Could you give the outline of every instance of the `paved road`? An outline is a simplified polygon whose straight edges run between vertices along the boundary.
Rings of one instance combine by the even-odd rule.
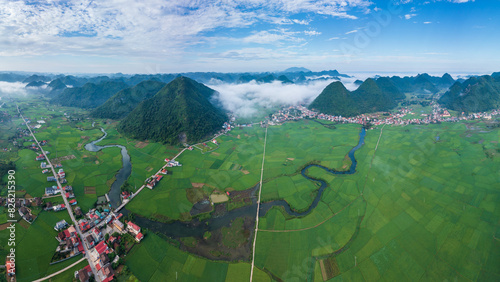
[[[47,163],[50,165],[53,175],[56,179],[57,185],[61,191],[61,195],[64,201],[66,208],[75,227],[80,237],[82,245],[83,245],[85,253],[84,257],[87,259],[97,282],[101,281],[100,277],[97,275],[97,271],[89,256],[89,250],[84,242],[84,238],[79,226],[75,218],[71,207],[67,198],[65,194],[62,190],[62,186],[58,178],[55,170],[46,153],[33,133],[30,127],[21,113],[19,109],[18,105],[16,105],[21,118],[22,118],[26,125],[31,135],[40,149],[45,158]]]
[[[81,258],[81,259],[65,268],[60,270],[45,277],[41,278],[37,280],[32,281],[34,282],[40,282],[48,279],[66,271],[75,266],[81,262],[85,260],[85,258]]]
[[[254,262],[255,258],[256,242],[258,229],[259,219],[259,213],[261,196],[262,184],[263,180],[264,166],[265,155],[267,140],[267,135],[268,127],[266,127],[264,144],[263,155],[261,171],[261,174],[259,188],[259,194],[257,202],[256,223],[253,245],[252,261],[251,266],[250,282],[252,282],[253,278]]]

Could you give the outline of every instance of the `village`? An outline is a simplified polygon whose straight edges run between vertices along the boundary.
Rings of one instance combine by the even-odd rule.
[[[460,117],[452,117],[448,110],[441,108],[436,102],[431,102],[432,110],[432,114],[427,114],[421,113],[419,118],[404,119],[405,116],[410,115],[416,116],[411,107],[402,107],[398,108],[396,113],[386,113],[386,116],[380,113],[368,114],[364,114],[353,117],[346,117],[329,115],[316,112],[309,109],[303,106],[292,106],[286,107],[271,116],[269,121],[269,125],[277,125],[287,121],[296,121],[302,119],[317,119],[340,123],[351,123],[367,125],[369,123],[372,125],[384,125],[382,124],[394,125],[427,124],[446,122],[456,122],[465,120],[484,119],[490,120],[493,116],[500,115],[500,108],[489,112],[467,114],[463,113]]]
[[[234,116],[231,123],[224,123],[221,130],[210,140],[196,144],[188,145],[174,157],[165,159],[165,164],[157,172],[146,179],[143,186],[133,193],[129,191],[122,191],[120,196],[123,203],[113,211],[108,199],[102,195],[96,207],[84,214],[80,208],[73,192],[72,186],[67,185],[66,174],[62,164],[58,163],[52,164],[46,156],[51,153],[43,150],[42,146],[49,144],[47,140],[38,141],[31,139],[24,140],[31,142],[29,149],[35,152],[34,161],[40,161],[41,174],[48,174],[46,179],[48,183],[56,181],[56,185],[45,187],[44,197],[16,199],[16,207],[21,218],[31,224],[35,220],[37,215],[33,213],[31,207],[42,207],[47,212],[58,212],[66,210],[78,219],[71,223],[62,220],[56,223],[54,228],[59,234],[54,238],[59,242],[51,262],[56,263],[83,254],[91,264],[75,273],[75,278],[81,281],[88,281],[92,279],[99,281],[112,281],[115,275],[114,271],[121,263],[121,257],[136,243],[141,243],[146,233],[136,224],[122,215],[119,211],[123,207],[144,188],[154,189],[157,184],[168,174],[167,168],[183,166],[175,159],[186,150],[200,149],[201,153],[213,151],[218,148],[217,137],[226,133],[234,127],[250,127],[254,124],[234,124]],[[385,113],[365,114],[354,117],[333,116],[319,113],[310,110],[303,106],[293,106],[285,107],[262,122],[256,123],[262,126],[282,124],[287,121],[294,121],[304,119],[314,119],[325,120],[338,123],[347,123],[379,125],[384,124],[394,125],[425,124],[444,122],[456,122],[462,120],[487,119],[500,114],[500,110],[495,110],[488,113],[477,113],[455,117],[436,103],[431,102],[432,112],[428,114],[421,113],[419,118],[404,118],[408,115],[416,116],[415,111],[410,107],[400,107],[393,113]],[[54,204],[50,199],[63,197],[69,204],[61,203]],[[26,130],[19,130],[19,137],[29,136],[30,131]],[[29,130],[39,128],[40,123],[36,126],[31,126],[27,120],[25,124]],[[5,205],[5,199],[0,198],[0,204]],[[212,148],[207,143],[214,144]]]

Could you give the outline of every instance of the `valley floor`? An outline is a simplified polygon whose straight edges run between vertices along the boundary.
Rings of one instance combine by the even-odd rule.
[[[467,280],[494,281],[500,279],[500,241],[500,174],[500,128],[492,126],[499,121],[491,120],[403,126],[377,125],[367,131],[363,146],[354,154],[357,164],[355,174],[333,174],[319,167],[307,168],[307,176],[324,181],[327,185],[315,208],[305,216],[294,216],[278,205],[270,208],[260,217],[256,236],[254,281],[286,280],[314,281],[339,280]],[[218,145],[197,145],[201,149],[185,150],[177,159],[183,166],[170,168],[164,179],[153,190],[145,189],[126,206],[129,212],[143,218],[165,224],[188,222],[207,222],[252,206],[258,195],[263,203],[284,200],[293,212],[303,212],[312,204],[318,192],[318,182],[307,179],[300,172],[308,164],[312,163],[340,171],[348,170],[352,162],[346,155],[358,143],[361,126],[356,124],[336,124],[332,126],[312,120],[302,120],[268,127],[265,158],[260,196],[250,190],[260,182],[266,128],[258,126],[237,128],[217,138]],[[242,214],[218,226],[203,227],[201,234],[167,236],[172,230],[149,232],[141,243],[133,246],[127,255],[117,280],[164,281],[178,280],[191,281],[248,281],[251,269],[251,252],[246,251],[253,242],[254,228]],[[36,138],[48,140],[51,157],[76,156],[62,161],[84,213],[91,208],[98,197],[106,193],[121,165],[119,149],[112,148],[93,153],[83,149],[84,144],[100,136],[99,126],[103,126],[109,134],[102,144],[119,144],[127,147],[132,163],[132,173],[128,181],[132,189],[142,186],[144,179],[164,165],[164,158],[175,156],[181,149],[160,144],[126,139],[115,130],[115,124],[89,120],[73,121],[55,110],[46,125],[38,130]],[[57,244],[53,225],[63,218],[69,222],[67,213],[39,211],[39,215],[33,224],[17,224],[17,264],[19,281],[28,281],[43,277],[75,263],[75,259],[53,266],[48,265]],[[47,184],[37,162],[33,161],[35,154],[26,148],[15,152],[3,153],[16,163],[20,177],[18,197],[41,196]],[[32,105],[24,114],[34,120],[47,114],[47,105]],[[193,213],[193,206],[212,197],[222,202],[212,204],[206,212]],[[8,231],[0,230],[1,246],[6,246]],[[67,281],[69,276],[64,273],[54,277],[53,281]],[[205,254],[194,255],[191,250],[198,248],[208,248]],[[226,258],[235,254],[244,254],[239,259],[229,262]],[[0,250],[0,255],[6,255],[5,248]]]

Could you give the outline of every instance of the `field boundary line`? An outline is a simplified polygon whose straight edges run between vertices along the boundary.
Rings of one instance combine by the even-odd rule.
[[[266,150],[267,138],[268,127],[266,127],[264,142],[263,155],[262,161],[261,172],[259,188],[259,194],[257,202],[256,221],[256,225],[253,244],[252,261],[251,265],[250,282],[252,282],[253,278],[254,263],[255,259],[256,242],[258,229],[259,219],[259,214],[261,195],[262,186],[264,169],[265,154]]]

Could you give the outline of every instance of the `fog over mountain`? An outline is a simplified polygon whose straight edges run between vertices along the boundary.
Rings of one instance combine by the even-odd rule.
[[[23,96],[28,94],[28,90],[25,88],[26,84],[27,83],[17,82],[10,82],[0,81],[0,95],[3,96],[12,96],[23,95]]]
[[[259,108],[277,105],[286,105],[309,104],[327,85],[336,80],[333,79],[314,81],[304,84],[284,84],[278,80],[271,83],[258,83],[254,81],[238,84],[218,83],[215,81],[206,85],[218,92],[214,98],[219,103],[227,110],[232,112],[239,117],[248,117],[257,113]]]

